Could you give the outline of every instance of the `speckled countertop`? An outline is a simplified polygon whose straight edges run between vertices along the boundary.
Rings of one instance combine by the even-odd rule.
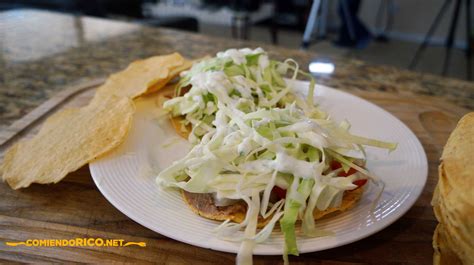
[[[258,47],[259,43],[243,42],[230,39],[222,39],[172,30],[152,28],[121,22],[30,10],[18,10],[0,13],[0,129],[7,126],[27,113],[66,86],[97,78],[106,76],[123,68],[135,59],[177,51],[190,58],[196,58],[232,47]],[[323,59],[332,61],[336,66],[333,74],[319,77],[318,82],[332,87],[353,90],[387,91],[393,93],[414,93],[438,96],[465,108],[474,109],[474,83],[406,71],[386,66],[375,66],[360,61],[337,58],[319,54],[270,46],[261,45],[274,56],[280,59],[291,57],[300,63],[306,70],[311,61]]]

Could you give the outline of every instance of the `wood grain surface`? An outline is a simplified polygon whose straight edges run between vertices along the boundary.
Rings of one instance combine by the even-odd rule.
[[[41,185],[35,184],[25,189],[13,190],[5,183],[0,183],[0,262],[83,262],[90,263],[131,262],[169,264],[234,264],[235,255],[196,247],[167,238],[136,223],[113,207],[101,194],[93,183],[87,165],[77,171],[70,174],[60,183],[52,185]],[[437,97],[393,94],[378,92],[350,92],[357,95],[364,98],[380,106],[402,120],[419,138],[427,154],[429,162],[429,175],[427,184],[421,196],[412,208],[401,218],[393,224],[372,236],[348,245],[324,251],[305,254],[290,258],[291,264],[432,264],[432,234],[437,223],[430,205],[432,194],[437,181],[437,165],[444,143],[459,119],[467,110],[448,103]],[[66,92],[51,105],[39,107],[40,112],[31,114],[21,122],[19,126],[0,132],[0,138],[4,143],[0,149],[0,155],[2,159],[5,149],[17,140],[33,135],[38,129],[45,117],[62,108],[85,105],[94,93],[94,89],[79,89],[75,86],[76,92],[64,97]],[[87,237],[146,242],[146,247],[133,246],[125,247],[45,247],[7,246],[4,242],[15,242],[30,239],[71,239],[77,237],[82,238]],[[254,256],[254,263],[259,264],[278,264],[283,262],[281,256]]]

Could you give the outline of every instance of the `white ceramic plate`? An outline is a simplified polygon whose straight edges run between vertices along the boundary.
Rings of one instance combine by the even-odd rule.
[[[155,98],[146,98],[137,103],[137,111],[131,131],[124,144],[110,155],[90,165],[91,174],[97,186],[102,193],[115,207],[135,221],[150,229],[173,239],[197,246],[221,251],[237,253],[240,244],[220,240],[215,237],[212,230],[220,223],[200,217],[192,212],[184,203],[178,190],[160,190],[155,183],[155,178],[149,172],[162,170],[175,160],[185,155],[189,147],[187,143],[178,137],[167,121],[158,122],[156,108],[157,103]],[[362,199],[355,208],[332,217],[317,221],[317,227],[335,232],[334,236],[315,238],[298,237],[298,247],[301,253],[323,250],[347,244],[371,235],[389,225],[406,213],[421,194],[427,178],[427,161],[425,153],[416,136],[399,120],[384,110],[369,102],[344,92],[318,85],[315,101],[336,120],[347,119],[352,125],[352,133],[399,143],[398,148],[390,154],[385,150],[368,148],[368,159],[367,168],[382,178],[386,184],[386,188],[373,213],[369,212],[376,193],[376,188],[373,184],[367,187]],[[259,255],[274,255],[283,253],[283,238],[281,232],[277,228],[267,242],[256,247],[253,253]],[[299,81],[292,85],[303,93],[307,89],[308,83]]]

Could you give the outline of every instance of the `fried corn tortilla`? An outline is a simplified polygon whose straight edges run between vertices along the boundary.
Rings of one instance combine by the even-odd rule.
[[[121,97],[128,97],[133,99],[143,94],[158,90],[173,78],[177,76],[180,72],[188,68],[192,65],[192,62],[185,59],[178,53],[174,53],[168,55],[151,57],[146,59],[133,62],[123,71],[111,75],[103,85],[99,87],[94,98],[94,100],[113,95]]]
[[[113,96],[97,104],[92,104],[80,109],[71,109],[57,113],[47,120],[37,135],[29,140],[20,141],[7,151],[5,155],[3,169],[3,179],[14,189],[27,187],[32,183],[55,183],[61,180],[68,173],[76,170],[89,162],[115,148],[124,140],[130,128],[134,109],[133,102],[128,98],[119,98]]]
[[[176,117],[170,117],[170,121],[173,127],[178,135],[187,140],[191,131],[191,130],[190,126],[185,126],[183,123],[184,119],[182,117],[178,116]]]
[[[438,265],[442,264],[457,265],[462,265],[463,263],[459,258],[451,249],[447,244],[446,237],[446,233],[444,225],[440,224],[436,227],[434,234],[433,241],[433,247],[435,251],[433,259],[433,264]]]
[[[182,195],[185,202],[193,212],[205,218],[218,221],[224,221],[228,219],[234,222],[239,223],[243,222],[246,216],[247,206],[245,202],[241,201],[228,206],[216,206],[212,195],[208,193],[192,193],[182,190]],[[315,220],[336,212],[342,212],[351,209],[360,199],[363,193],[363,188],[359,188],[354,190],[345,192],[343,198],[341,205],[338,207],[332,207],[323,211],[315,210],[313,213]],[[258,228],[264,227],[271,218],[264,219],[259,215],[258,224]]]
[[[184,60],[182,64],[182,65],[176,67],[171,69],[167,78],[159,81],[153,84],[152,86],[148,87],[145,94],[148,94],[156,92],[162,89],[172,80],[178,76],[181,72],[186,70],[190,68],[197,60],[192,60],[194,61],[188,60]]]
[[[474,186],[474,165],[471,160],[474,152],[474,112],[466,115],[460,120],[456,128],[451,134],[443,151],[439,168],[439,180],[433,198],[432,203],[435,214],[439,222],[433,238],[433,246],[435,251],[433,259],[433,264],[474,264],[474,222],[472,218],[474,215],[474,193],[472,189]]]
[[[246,204],[242,201],[232,205],[219,207],[215,205],[213,198],[211,194],[201,194],[182,191],[182,195],[186,203],[191,209],[195,213],[205,218],[219,221],[223,221],[229,219],[232,221],[239,223],[245,219],[247,208]],[[334,212],[342,212],[351,209],[360,199],[363,193],[363,188],[359,188],[354,190],[345,192],[343,198],[341,205],[338,207],[329,208],[323,211],[315,210],[313,214],[315,219],[320,219]],[[180,115],[175,117],[170,117],[170,121],[177,134],[186,139],[189,137],[191,127],[187,126],[184,126],[182,122],[184,119]],[[258,226],[260,228],[262,227],[268,222],[270,218],[264,219],[259,215]]]
[[[99,87],[92,101],[86,107],[62,110],[46,120],[38,134],[31,139],[20,141],[7,150],[2,166],[2,179],[8,183],[13,189],[27,187],[32,183],[55,183],[63,179],[66,175],[110,151],[118,147],[124,140],[130,128],[134,111],[133,99],[144,94],[155,92],[162,88],[182,71],[191,67],[193,62],[185,59],[177,53],[167,55],[157,56],[131,63],[126,69],[110,76],[104,84]]]

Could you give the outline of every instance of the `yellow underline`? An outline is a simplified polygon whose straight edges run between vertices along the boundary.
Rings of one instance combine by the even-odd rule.
[[[16,247],[14,246],[22,245],[26,245],[26,242],[6,242],[6,245]]]
[[[124,247],[132,245],[137,245],[141,247],[146,247],[146,243],[144,242],[128,242],[123,245]]]

